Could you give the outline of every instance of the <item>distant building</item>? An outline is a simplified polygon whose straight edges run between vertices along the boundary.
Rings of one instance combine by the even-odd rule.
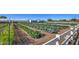
[[[46,22],[45,20],[27,20],[27,22],[31,23],[35,23]]]
[[[30,24],[32,21],[33,20],[29,20]]]
[[[75,20],[65,20],[68,22],[79,22],[79,19]]]

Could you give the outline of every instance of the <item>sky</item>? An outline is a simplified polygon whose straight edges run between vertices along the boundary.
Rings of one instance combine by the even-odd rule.
[[[9,19],[16,20],[23,20],[21,19],[28,20],[30,19],[35,20],[44,20],[51,19],[55,20],[66,19],[70,19],[75,18],[79,19],[79,14],[0,14],[0,16],[5,16]]]

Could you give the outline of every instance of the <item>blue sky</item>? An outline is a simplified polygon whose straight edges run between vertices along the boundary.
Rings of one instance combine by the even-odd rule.
[[[79,14],[0,14],[0,16],[8,16],[6,17],[11,18],[15,20],[16,19],[33,19],[34,20],[39,19],[43,20],[52,19],[56,20],[63,19],[68,19],[75,18],[79,19]]]

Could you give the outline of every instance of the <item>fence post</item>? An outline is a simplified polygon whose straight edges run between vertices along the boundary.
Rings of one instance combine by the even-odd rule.
[[[71,26],[70,27],[70,31],[71,29],[70,34],[71,38],[66,42],[66,46],[72,39],[73,41],[73,35],[72,37],[74,28]]]
[[[70,32],[71,36],[71,39],[69,40],[73,40],[73,36],[72,36],[74,32],[73,31],[74,28],[73,27],[69,28],[71,29],[71,34]]]
[[[60,42],[56,41],[56,45],[59,45],[59,43]]]
[[[56,45],[59,45],[60,35],[61,34],[56,34],[56,38],[58,38],[58,41],[56,41]]]

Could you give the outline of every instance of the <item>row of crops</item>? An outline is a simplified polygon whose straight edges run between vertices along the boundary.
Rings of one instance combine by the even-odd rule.
[[[13,44],[14,38],[15,40],[14,33],[14,28],[13,24],[14,26],[13,22],[10,26],[10,36],[9,41],[10,39],[10,44]]]
[[[14,37],[13,24],[5,23],[5,25],[1,24],[0,25],[1,25],[0,30],[0,44],[4,45],[5,44],[12,44],[13,42]]]
[[[69,25],[74,26],[78,24],[76,21],[76,23],[74,22],[64,22],[60,23],[62,22],[58,23],[57,22],[52,24],[57,24],[65,25]],[[53,23],[49,23],[51,24]]]
[[[27,26],[41,30],[46,31],[52,33],[58,33],[59,30],[65,29],[69,27],[70,26],[60,26],[55,24],[49,23],[21,23]]]
[[[34,30],[27,26],[22,24],[18,24],[18,26],[24,30],[33,38],[38,38],[42,37],[43,33],[42,35],[39,31],[34,31]]]
[[[8,25],[6,24],[0,24],[0,29],[6,27]]]
[[[4,44],[9,44],[12,45],[13,43],[16,39],[15,38],[18,35],[15,35],[15,28],[14,28],[15,26],[14,25],[16,25],[17,26],[17,28],[20,28],[16,30],[21,30],[21,32],[23,32],[23,33],[26,32],[30,36],[35,39],[41,38],[43,36],[45,35],[42,33],[42,31],[49,32],[49,33],[58,33],[59,31],[63,29],[69,28],[69,26],[64,26],[64,25],[75,25],[75,23],[72,24],[72,23],[69,23],[69,24],[68,23],[62,23],[62,24],[65,24],[61,26],[60,25],[57,25],[57,23],[27,23],[27,22],[11,22],[11,23],[6,22],[6,23],[0,23],[0,44],[4,45]],[[58,24],[61,24],[61,23],[58,23]],[[37,31],[37,30],[40,30],[40,31]],[[22,40],[24,40],[22,39]],[[22,31],[23,30],[23,31]],[[20,38],[20,37],[19,37]]]

